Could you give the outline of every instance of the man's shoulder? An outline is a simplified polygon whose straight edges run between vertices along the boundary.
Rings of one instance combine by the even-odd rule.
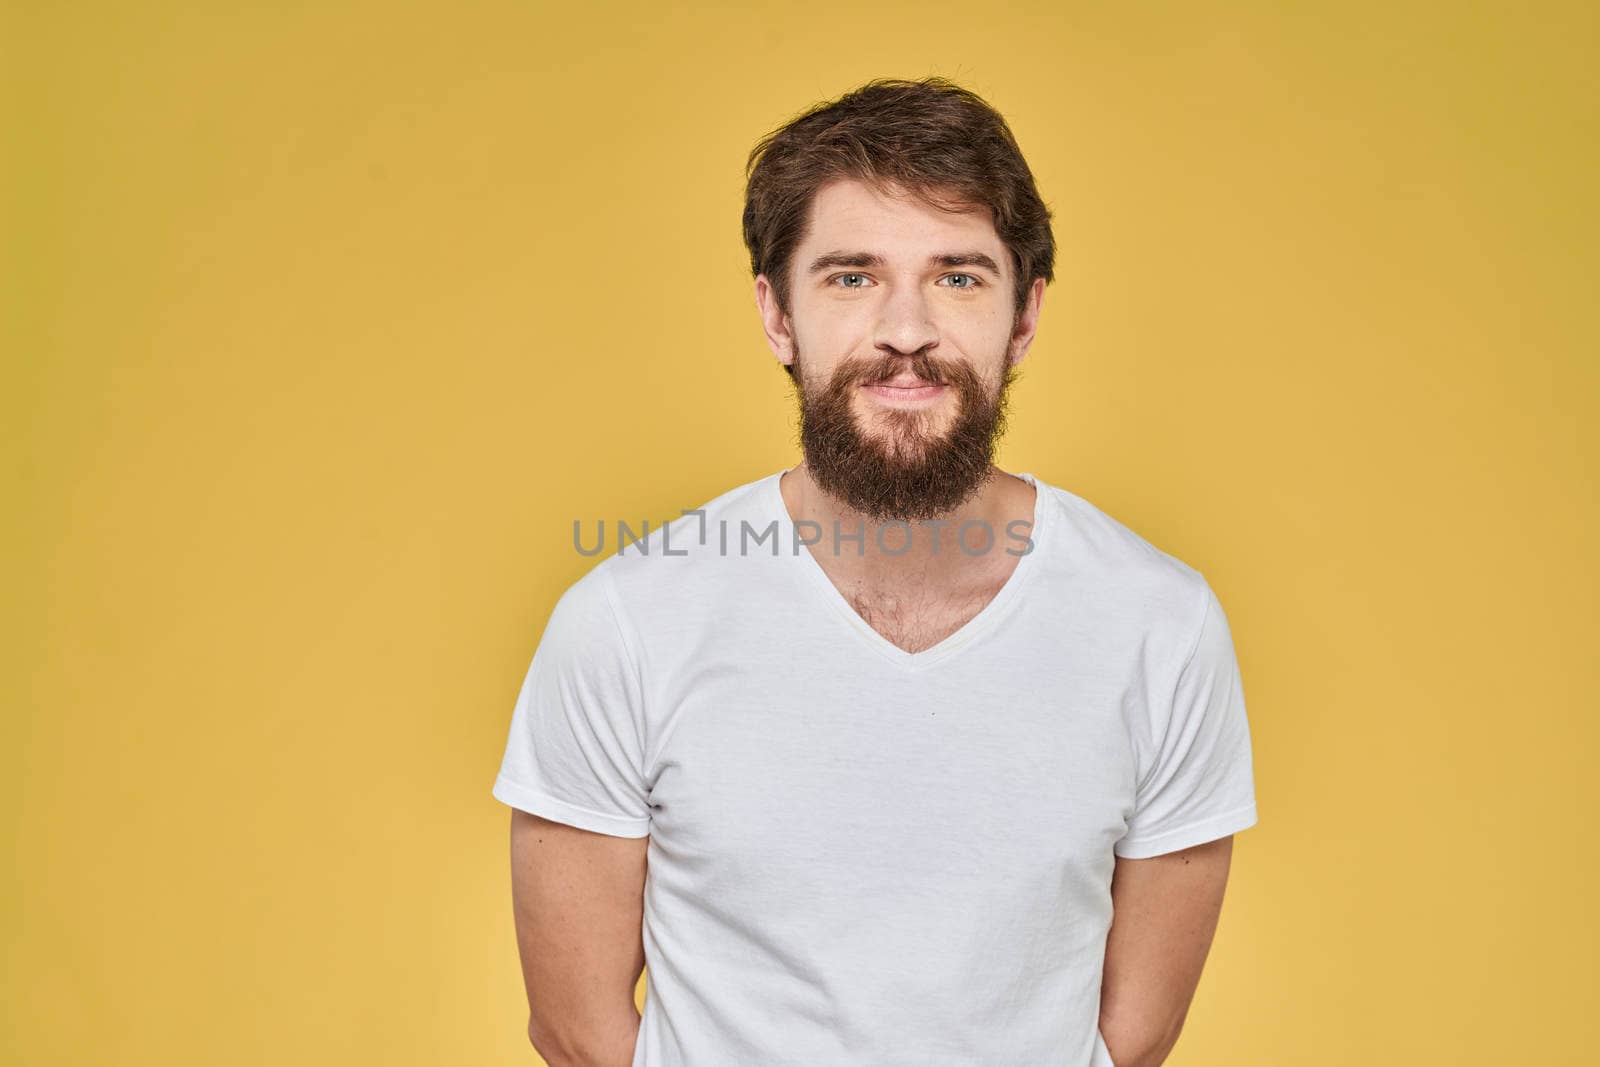
[[[1042,535],[1054,565],[1051,570],[1060,577],[1089,588],[1104,597],[1146,606],[1156,619],[1186,618],[1203,600],[1207,583],[1202,573],[1190,563],[1163,548],[1087,498],[1063,487],[1039,481],[1053,507]]]
[[[627,523],[599,521],[586,535],[589,545],[599,545],[598,561],[568,589],[592,586],[620,603],[672,599],[692,588],[731,579],[749,569],[721,565],[732,560],[774,555],[785,534],[774,483],[781,471],[733,487],[692,506],[681,505],[661,520]]]

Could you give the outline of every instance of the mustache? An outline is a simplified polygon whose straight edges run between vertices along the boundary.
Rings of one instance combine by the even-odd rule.
[[[886,354],[876,358],[865,358],[841,364],[837,372],[837,379],[860,385],[872,385],[890,380],[902,374],[908,361],[913,374],[921,380],[933,384],[946,384],[975,376],[970,366],[958,361],[935,360],[924,351],[911,355]]]

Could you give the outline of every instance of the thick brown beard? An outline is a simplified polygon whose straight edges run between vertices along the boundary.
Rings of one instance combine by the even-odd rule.
[[[952,512],[981,490],[990,473],[995,445],[1005,431],[1009,387],[1018,375],[1014,365],[1007,362],[999,387],[993,393],[965,360],[935,361],[922,352],[910,357],[886,354],[879,358],[841,362],[823,389],[808,388],[797,348],[794,361],[801,425],[800,441],[808,469],[819,486],[852,509],[876,521],[926,521]],[[880,434],[862,434],[851,406],[860,385],[891,378],[910,358],[911,369],[924,381],[949,385],[957,391],[959,407],[953,424],[943,436],[933,436],[929,428],[932,414],[921,410],[879,410],[873,416]]]

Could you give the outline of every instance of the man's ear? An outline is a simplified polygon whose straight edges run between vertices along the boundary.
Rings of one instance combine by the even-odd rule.
[[[779,308],[775,290],[768,278],[763,274],[756,277],[755,284],[755,296],[767,341],[778,361],[786,366],[792,364],[794,357],[794,344],[791,321]]]
[[[1010,340],[1012,367],[1020,364],[1030,349],[1035,336],[1046,283],[1043,277],[1036,277],[1031,284],[1023,307],[1014,324]]]

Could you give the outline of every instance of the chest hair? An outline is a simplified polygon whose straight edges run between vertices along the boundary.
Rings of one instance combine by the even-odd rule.
[[[974,589],[952,595],[863,589],[854,591],[846,598],[854,609],[869,626],[891,643],[905,651],[915,653],[930,648],[957,631],[981,612],[1004,584],[1004,579],[987,581]]]

